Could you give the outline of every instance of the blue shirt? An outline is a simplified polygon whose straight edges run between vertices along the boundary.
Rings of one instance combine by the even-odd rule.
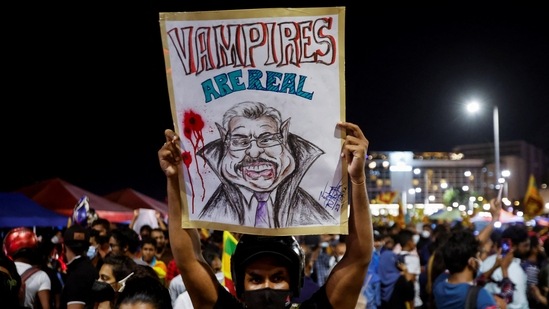
[[[464,283],[452,284],[447,282],[448,273],[443,273],[437,277],[434,284],[433,293],[436,305],[437,308],[452,309],[461,309],[465,308],[466,299],[468,290],[471,285],[468,283]],[[483,288],[479,290],[477,298],[477,309],[488,309],[497,308],[495,299],[492,296],[486,289]]]

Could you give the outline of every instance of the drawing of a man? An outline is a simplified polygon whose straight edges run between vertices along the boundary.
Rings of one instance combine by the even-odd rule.
[[[337,224],[335,218],[319,203],[299,185],[307,171],[313,163],[324,151],[308,141],[289,132],[289,118],[283,122],[279,110],[258,102],[240,102],[225,112],[221,125],[216,122],[221,138],[205,145],[198,153],[218,176],[221,183],[200,213],[199,219],[220,222],[227,222],[248,226],[277,228],[319,224]]]

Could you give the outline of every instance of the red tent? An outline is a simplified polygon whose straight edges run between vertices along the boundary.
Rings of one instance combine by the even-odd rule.
[[[75,206],[80,198],[85,195],[89,198],[89,206],[94,209],[100,218],[104,218],[113,223],[118,223],[129,222],[133,217],[133,210],[129,208],[85,190],[58,178],[55,178],[22,188],[19,191],[36,202],[44,207],[63,215],[71,217]]]
[[[148,209],[154,209],[160,212],[165,216],[168,214],[168,205],[165,203],[152,198],[133,189],[127,188],[117,191],[113,192],[104,196],[107,199],[133,209],[145,208]]]

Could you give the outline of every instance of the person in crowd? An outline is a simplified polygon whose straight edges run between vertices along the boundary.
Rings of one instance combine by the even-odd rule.
[[[169,288],[171,299],[172,297],[172,304],[174,308],[178,308],[193,309],[193,305],[187,290],[182,280],[181,275],[178,275],[176,279],[172,283]],[[210,266],[214,272],[217,279],[220,283],[223,283],[225,278],[223,273],[221,270],[221,259],[220,252],[216,250],[214,244],[204,246],[202,253],[204,259]]]
[[[137,265],[133,274],[127,278],[122,287],[120,287],[114,308],[121,309],[173,309],[168,289],[164,285],[159,279],[155,272],[149,267],[141,265]]]
[[[179,271],[175,262],[175,259],[172,259],[167,265],[167,271],[165,279],[165,282],[168,287],[170,286],[171,281],[179,275]]]
[[[63,241],[67,264],[67,274],[61,297],[61,309],[92,309],[94,306],[94,301],[90,292],[95,281],[98,277],[98,271],[93,265],[86,255],[89,245],[89,230],[86,228],[77,224],[73,224],[64,231]]]
[[[480,244],[471,229],[461,229],[454,231],[443,247],[442,253],[445,265],[448,271],[440,275],[435,282],[433,292],[434,298],[437,308],[452,309],[461,309],[466,308],[467,299],[467,295],[472,285],[479,269],[481,262],[478,257]],[[491,293],[482,287],[478,292],[475,304],[477,309],[494,309],[499,308]]]
[[[110,251],[109,241],[111,232],[111,222],[107,219],[103,218],[99,218],[94,220],[91,225],[91,229],[95,230],[98,233],[94,233],[91,230],[90,238],[91,240],[91,235],[94,235],[94,240],[96,244],[96,251],[102,260]]]
[[[413,301],[415,296],[414,281],[414,275],[408,272],[404,261],[400,260],[397,254],[386,250],[380,256],[380,262],[378,266],[380,282],[380,298],[381,300],[379,308],[384,309],[408,309],[413,307]]]
[[[0,250],[0,292],[2,305],[7,308],[20,309],[26,308],[22,306],[19,297],[19,291],[21,287],[21,278],[18,272],[15,264],[9,257],[5,255],[4,250]]]
[[[423,222],[421,231],[419,234],[419,240],[416,246],[419,258],[420,258],[421,271],[418,278],[420,286],[420,296],[423,303],[425,308],[428,301],[428,296],[427,292],[425,288],[427,284],[427,267],[431,251],[429,250],[434,239],[433,234],[433,225],[429,223]]]
[[[435,228],[433,232],[435,239],[432,245],[432,252],[427,265],[427,283],[425,287],[425,291],[428,301],[426,305],[426,309],[432,309],[436,308],[433,292],[435,280],[442,274],[447,271],[446,267],[444,263],[443,254],[444,245],[453,232],[463,228],[459,224],[452,227],[444,224],[438,224]],[[494,198],[490,200],[490,206],[489,211],[492,218],[490,222],[481,230],[477,236],[478,241],[481,249],[488,242],[489,242],[494,232],[494,225],[499,221],[501,212],[501,202]],[[482,277],[475,280],[482,283],[479,285],[484,285]],[[503,301],[499,298],[496,298],[496,301]]]
[[[166,142],[158,152],[160,167],[167,177],[167,187],[169,211],[169,234],[174,256],[195,308],[267,308],[267,305],[278,308],[284,308],[292,296],[299,296],[302,285],[304,258],[300,245],[293,236],[261,236],[246,234],[242,235],[231,258],[232,278],[235,284],[236,298],[218,282],[212,270],[201,256],[200,236],[196,229],[182,229],[181,224],[181,198],[179,194],[179,174],[182,170],[181,150],[178,136],[171,130],[165,130]],[[372,254],[373,246],[372,223],[365,183],[365,159],[368,145],[368,141],[358,126],[349,122],[338,123],[339,128],[347,132],[342,151],[342,160],[348,171],[351,196],[346,253],[333,269],[325,284],[309,299],[301,303],[301,308],[334,308],[343,309],[355,307]]]
[[[530,241],[530,251],[522,261],[521,266],[525,270],[527,277],[527,295],[529,304],[531,309],[537,309],[540,305],[538,300],[533,293],[535,291],[531,288],[538,285],[538,276],[542,266],[542,264],[546,257],[543,247],[542,243],[536,232],[532,230],[529,235]]]
[[[544,308],[549,308],[549,304],[548,300],[549,294],[549,239],[545,238],[543,245],[545,255],[545,259],[542,261],[540,269],[538,276],[537,284],[530,286],[531,295],[535,298],[536,302],[536,306],[531,309]]]
[[[142,239],[146,237],[151,237],[151,235],[153,228],[149,225],[148,224],[143,224],[139,230],[139,235],[140,239]]]
[[[136,227],[136,223],[141,213],[140,209],[134,209],[133,213],[133,217],[129,224],[129,228],[130,228],[136,231],[139,231],[139,235],[141,239],[145,236],[150,236],[153,228],[150,223],[164,231],[167,231],[167,227],[165,223],[161,212],[154,210],[154,214],[156,221],[155,220],[156,225],[152,224],[155,222],[149,222],[142,225]]]
[[[100,251],[101,245],[99,241],[100,235],[99,237],[99,233],[100,232],[95,229],[91,228],[90,231],[90,245],[86,254],[88,258],[92,263],[96,269],[100,270],[103,263],[104,256],[101,255],[99,251]],[[107,240],[107,247],[108,245],[108,238]],[[110,245],[109,248],[110,250]]]
[[[61,296],[62,291],[63,287],[63,275],[58,268],[54,267],[54,263],[52,263],[51,255],[54,250],[55,246],[50,239],[43,237],[41,241],[39,242],[38,251],[39,256],[38,257],[39,262],[38,265],[40,269],[47,273],[51,283],[50,296],[50,308],[55,309],[60,308]]]
[[[529,308],[527,297],[527,278],[526,273],[521,266],[521,260],[526,257],[530,249],[530,241],[527,228],[523,225],[511,225],[504,229],[501,235],[501,239],[510,239],[511,243],[511,252],[513,259],[508,268],[508,277],[512,283],[512,287],[510,289],[509,284],[505,284],[506,280],[501,267],[491,270],[499,257],[501,251],[486,258],[482,263],[480,269],[481,274],[492,270],[491,274],[485,277],[490,279],[486,281],[485,287],[491,294],[501,296],[507,303],[507,308],[514,309],[524,309]]]
[[[324,234],[320,236],[321,240],[320,242],[318,254],[316,254],[313,265],[313,272],[312,277],[315,282],[320,286],[324,284],[328,277],[331,269],[330,261],[333,255],[333,244],[335,246],[334,235]]]
[[[139,257],[140,242],[139,235],[132,229],[126,226],[122,226],[111,231],[111,235],[109,240],[109,244],[112,252],[116,254],[124,254],[128,256],[134,260],[137,264],[142,265],[149,265]]]
[[[133,275],[136,270],[137,264],[128,256],[121,254],[115,254],[111,253],[104,257],[104,262],[99,272],[99,277],[92,290],[96,304],[96,309],[114,309],[118,293],[121,291],[129,277]]]
[[[167,239],[165,233],[166,233],[165,229],[159,228],[154,228],[151,233],[151,237],[156,240],[157,247],[156,250],[156,259],[163,261],[167,266],[172,259],[173,261],[173,255]]]
[[[363,288],[363,294],[366,300],[365,309],[378,309],[381,305],[381,285],[379,275],[379,263],[381,252],[383,246],[384,234],[383,234],[377,230],[374,230],[374,249],[371,262],[370,262],[367,273],[364,283]]]
[[[167,270],[167,265],[161,260],[156,257],[157,249],[156,239],[151,237],[147,237],[141,240],[141,260],[154,269],[159,278],[161,282],[165,284],[165,278]]]
[[[344,255],[346,251],[346,244],[344,240],[340,238],[334,247],[334,253],[331,259],[331,265],[330,272],[335,266],[342,258]]]
[[[395,246],[395,235],[390,234],[387,232],[386,232],[382,234],[383,236],[383,245],[380,250],[380,254],[387,250],[392,251],[394,251],[393,250]]]
[[[25,286],[24,299],[22,305],[26,307],[33,308],[36,306],[46,309],[50,309],[51,289],[51,281],[47,273],[39,268],[40,260],[39,241],[36,235],[31,229],[24,227],[17,227],[9,231],[6,235],[3,242],[3,249],[7,256],[14,261],[18,272],[21,278],[21,284]]]
[[[303,287],[300,292],[300,296],[292,298],[292,302],[297,303],[301,303],[306,300],[310,298],[320,287],[311,277],[311,273],[313,268],[313,256],[317,253],[314,251],[309,249],[308,251],[304,250],[305,259],[304,274],[304,278]]]

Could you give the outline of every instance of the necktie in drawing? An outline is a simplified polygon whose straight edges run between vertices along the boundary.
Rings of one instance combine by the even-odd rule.
[[[268,219],[267,206],[267,202],[269,195],[269,193],[256,193],[255,196],[258,201],[256,212],[255,222],[254,226],[257,227],[269,227]]]

